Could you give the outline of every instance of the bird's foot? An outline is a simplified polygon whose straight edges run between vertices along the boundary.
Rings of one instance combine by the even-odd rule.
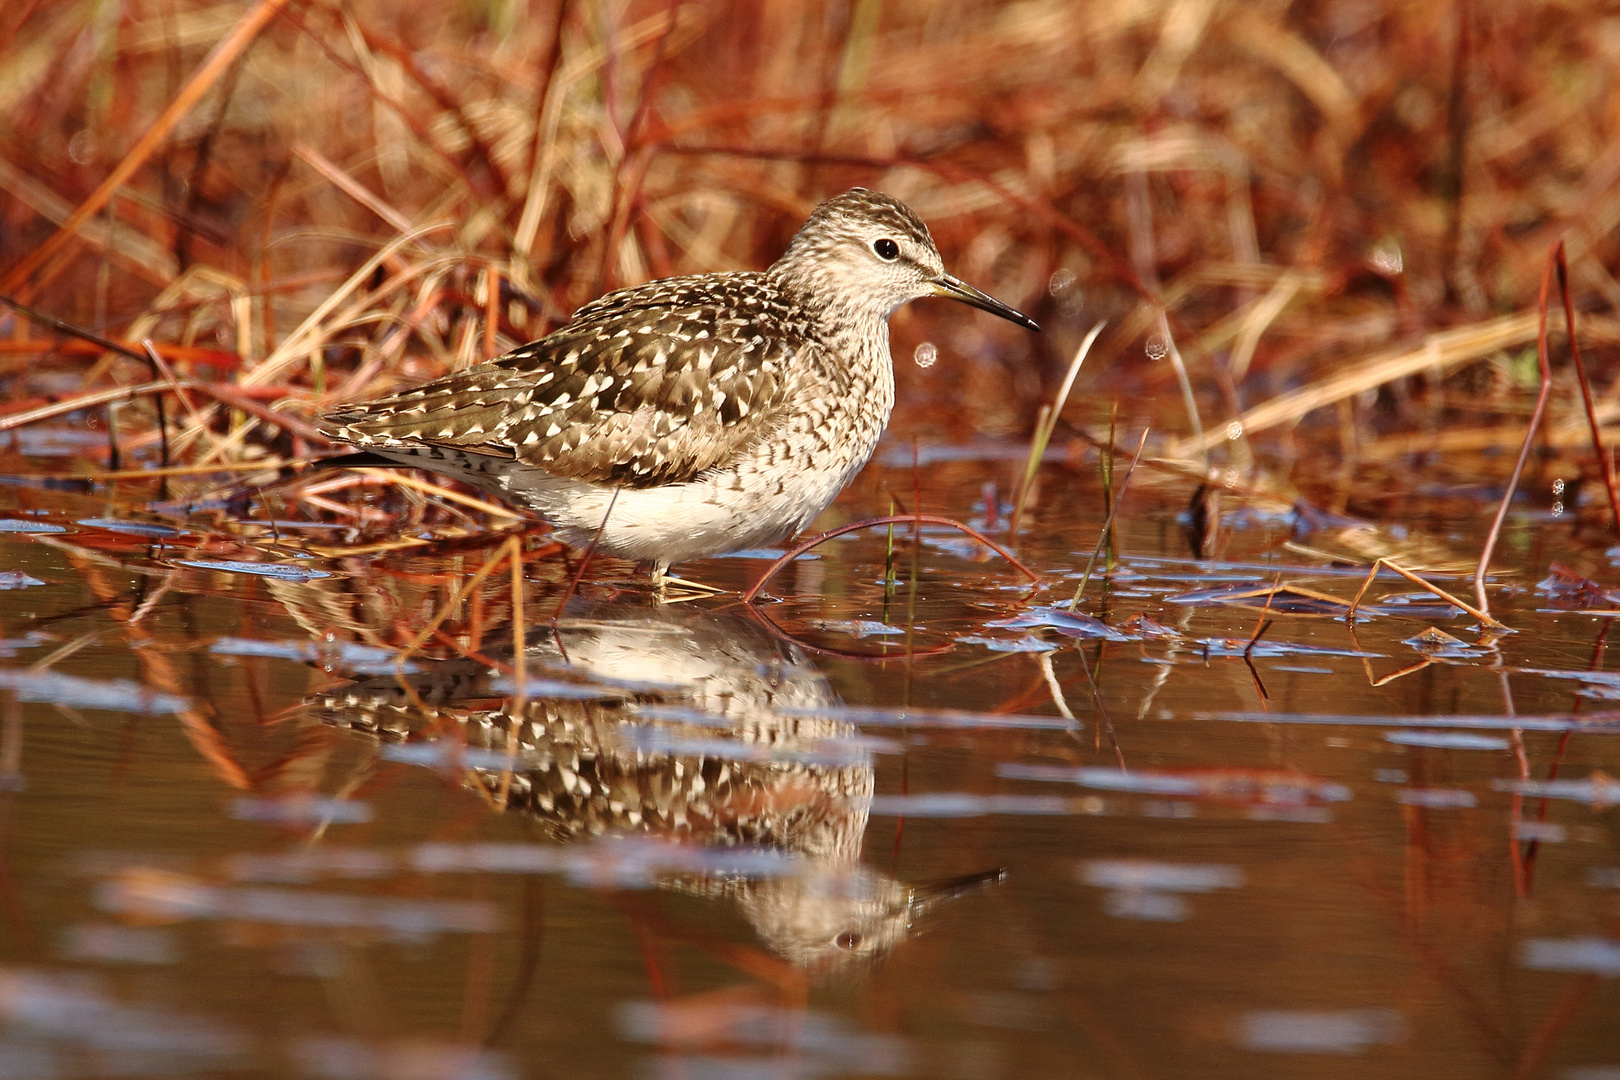
[[[668,573],[667,566],[655,563],[651,572],[651,581],[655,603],[676,603],[688,601],[707,596],[726,594],[729,590],[687,579]]]

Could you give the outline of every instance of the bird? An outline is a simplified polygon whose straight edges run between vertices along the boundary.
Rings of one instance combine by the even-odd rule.
[[[888,421],[895,398],[887,319],[901,305],[928,296],[946,296],[1038,332],[1035,320],[946,272],[926,223],[891,195],[857,187],[817,205],[777,261],[765,270],[670,277],[610,292],[576,310],[568,323],[544,338],[458,372],[378,400],[341,407],[317,422],[322,435],[360,451],[326,464],[411,466],[446,474],[538,515],[568,544],[645,564],[660,585],[674,563],[773,545],[806,529],[866,464]]]

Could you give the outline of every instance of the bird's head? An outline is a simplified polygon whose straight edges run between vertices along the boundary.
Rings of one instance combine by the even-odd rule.
[[[944,296],[976,307],[1038,332],[1039,326],[1027,316],[947,273],[926,226],[914,212],[892,196],[862,188],[856,188],[819,204],[770,272],[787,285],[801,290],[829,308],[881,313],[885,317],[903,304],[928,296]]]

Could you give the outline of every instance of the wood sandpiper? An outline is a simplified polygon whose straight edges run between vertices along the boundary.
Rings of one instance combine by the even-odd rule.
[[[806,528],[868,461],[890,416],[895,394],[887,318],[904,303],[927,296],[949,297],[1038,331],[1029,317],[945,272],[927,227],[913,211],[889,195],[856,188],[819,205],[770,269],[668,278],[611,292],[577,310],[569,323],[545,338],[468,369],[384,399],[347,406],[321,420],[321,432],[364,452],[332,463],[407,465],[444,473],[537,513],[568,543],[651,565],[660,583],[672,563],[774,544]]]

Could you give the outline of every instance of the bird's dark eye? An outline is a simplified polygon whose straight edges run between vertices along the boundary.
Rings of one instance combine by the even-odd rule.
[[[851,931],[846,931],[835,937],[835,944],[841,949],[847,950],[857,948],[861,943],[863,939],[861,934]],[[886,243],[893,249],[893,241],[879,241],[874,246],[875,250],[880,245]]]
[[[891,238],[882,238],[875,241],[872,246],[874,253],[886,261],[892,261],[898,258],[900,252],[898,244]]]

